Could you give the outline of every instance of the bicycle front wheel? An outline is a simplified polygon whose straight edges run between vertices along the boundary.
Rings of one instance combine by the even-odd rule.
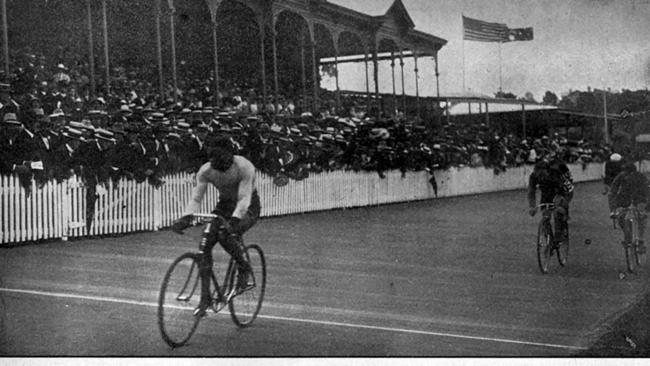
[[[625,246],[625,252],[627,267],[628,271],[632,273],[636,271],[638,257],[634,243],[626,243]]]
[[[639,242],[638,239],[635,243],[635,254],[636,262],[637,266],[641,266],[643,263],[645,258],[643,254],[639,252]]]
[[[194,316],[194,311],[199,305],[201,293],[198,260],[197,256],[193,253],[185,253],[176,259],[172,264],[165,275],[160,291],[158,303],[158,324],[163,340],[171,347],[178,347],[184,345],[196,330],[200,317]]]
[[[539,226],[537,240],[537,253],[538,263],[540,271],[544,274],[548,273],[550,259],[551,255],[553,239],[551,233],[550,229],[543,221]]]
[[[251,287],[236,295],[229,301],[229,308],[232,320],[240,327],[245,327],[251,324],[257,316],[261,308],[265,292],[266,278],[266,266],[264,254],[261,248],[257,245],[250,245],[246,247],[246,255],[252,270],[252,287]]]
[[[636,244],[633,239],[634,222],[629,219],[625,219],[622,224],[622,228],[624,235],[624,240],[623,242],[627,267],[628,271],[632,273],[634,272],[637,266],[637,261]]]

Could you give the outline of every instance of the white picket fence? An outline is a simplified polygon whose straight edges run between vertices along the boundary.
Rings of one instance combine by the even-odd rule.
[[[94,218],[90,228],[86,227],[86,188],[76,176],[62,183],[50,182],[39,188],[32,182],[31,194],[27,194],[15,176],[0,178],[0,244],[25,242],[46,239],[103,235],[156,230],[170,226],[174,219],[178,218],[190,198],[195,176],[188,174],[174,174],[164,178],[165,184],[156,189],[151,184],[124,180],[97,186]],[[257,175],[257,188],[261,197],[262,216],[272,216],[341,208],[358,207],[436,198],[427,172],[408,172],[404,178],[399,171],[387,172],[384,180],[374,172],[338,171],[312,175],[303,181],[292,181],[284,187],[277,187],[270,177],[261,174]],[[444,197],[525,188],[532,166],[522,166],[494,176],[493,170],[482,168],[452,168],[446,171],[437,171],[438,192],[437,197]],[[579,165],[570,166],[576,181],[596,180],[602,178],[602,164],[589,164],[586,168]],[[210,188],[203,203],[203,211],[208,212],[217,204],[218,194],[215,188]],[[650,171],[650,164],[642,165],[642,171]]]

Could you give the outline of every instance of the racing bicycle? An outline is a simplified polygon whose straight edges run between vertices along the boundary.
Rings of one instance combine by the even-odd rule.
[[[187,252],[175,259],[165,274],[160,290],[158,302],[158,324],[163,340],[172,348],[179,347],[186,344],[196,329],[200,321],[206,314],[206,309],[198,309],[201,297],[201,281],[203,280],[199,274],[199,265],[202,261],[203,254],[201,250],[212,225],[225,226],[226,221],[222,216],[214,214],[193,214],[195,218],[208,220],[204,228],[202,241],[198,252]],[[251,267],[247,284],[243,289],[237,284],[239,266],[232,257],[229,261],[222,282],[218,281],[215,272],[216,267],[214,263],[210,271],[210,294],[204,294],[209,300],[209,309],[216,313],[220,311],[227,306],[232,320],[238,327],[247,327],[255,320],[261,308],[265,292],[266,278],[266,266],[264,254],[260,246],[254,244],[245,246],[245,255]]]
[[[544,274],[548,273],[550,261],[554,251],[556,252],[558,261],[561,266],[566,266],[569,253],[568,226],[567,229],[567,241],[558,242],[556,239],[556,230],[557,230],[555,217],[556,215],[556,206],[551,203],[544,203],[535,207],[541,210],[542,216],[538,227],[537,244],[537,254],[539,269]]]

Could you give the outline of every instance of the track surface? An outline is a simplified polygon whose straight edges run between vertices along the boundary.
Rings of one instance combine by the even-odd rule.
[[[550,274],[541,275],[537,267],[534,242],[538,217],[527,216],[525,192],[516,191],[368,208],[262,219],[246,236],[246,242],[262,244],[267,257],[268,273],[267,294],[260,316],[250,329],[238,329],[226,314],[208,314],[187,346],[172,350],[163,343],[157,328],[156,301],[163,274],[174,257],[197,247],[201,228],[190,229],[184,237],[165,231],[112,238],[47,243],[0,249],[1,298],[4,315],[0,354],[28,356],[366,356],[570,356],[580,353],[606,332],[610,323],[648,291],[649,269],[622,279],[619,275],[625,267],[620,231],[614,231],[607,217],[605,197],[600,194],[600,183],[578,184],[571,212],[572,247],[568,266],[562,269],[554,260]],[[221,248],[215,248],[215,259],[225,263]],[[589,247],[584,244],[585,237],[594,241]]]

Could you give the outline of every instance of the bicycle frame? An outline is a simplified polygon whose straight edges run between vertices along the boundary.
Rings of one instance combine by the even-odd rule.
[[[550,233],[554,241],[555,235],[555,229],[553,225],[554,221],[553,219],[555,214],[555,205],[551,203],[544,203],[537,206],[541,210],[542,214],[542,218],[539,224],[550,228]]]
[[[228,302],[234,292],[232,288],[234,272],[235,272],[234,261],[230,259],[224,280],[223,286],[220,286],[215,274],[212,268],[210,268],[210,278],[215,288],[214,292],[207,294],[211,303],[215,306],[217,304],[222,305],[218,308],[215,307],[215,311],[221,310]],[[221,225],[225,224],[226,219],[219,215],[215,214],[193,214],[195,218],[209,219],[204,228],[202,240],[199,245],[199,255],[204,256],[207,243],[207,236],[213,225],[217,224]]]

